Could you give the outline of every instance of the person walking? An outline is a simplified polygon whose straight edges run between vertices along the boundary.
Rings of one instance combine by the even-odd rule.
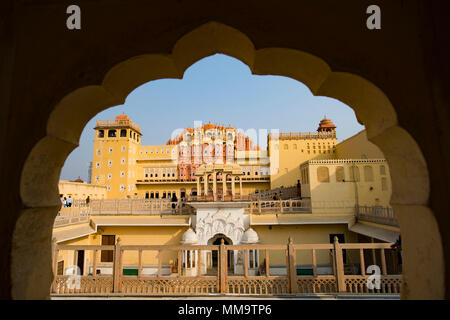
[[[63,206],[66,207],[67,207],[67,200],[65,196],[63,200],[62,203],[63,201]]]

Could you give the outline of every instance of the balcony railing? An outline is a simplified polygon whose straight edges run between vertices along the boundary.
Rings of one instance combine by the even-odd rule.
[[[89,214],[84,213],[82,214],[70,216],[69,215],[63,216],[57,216],[55,219],[54,223],[54,227],[59,227],[67,225],[75,224],[80,223],[89,222]]]
[[[188,214],[196,212],[193,208],[183,201],[179,200],[176,202],[172,202],[168,199],[104,199],[100,200],[92,200],[90,203],[90,209],[91,215],[141,215],[164,214]]]
[[[128,126],[132,128],[140,133],[141,131],[141,127],[132,121],[130,120],[97,120],[96,123],[96,127],[108,128],[109,127],[119,127]]]
[[[273,200],[275,196],[279,198],[277,199],[282,199],[284,200],[291,199],[299,197],[298,190],[297,186],[291,186],[289,187],[282,187],[274,189],[268,190],[260,191],[251,195],[255,197],[256,198],[262,200]]]
[[[328,294],[348,293],[353,294],[399,294],[402,281],[401,266],[396,258],[398,254],[392,247],[392,243],[339,243],[335,237],[334,243],[304,244],[294,244],[290,238],[288,244],[265,244],[225,245],[223,241],[220,245],[132,245],[122,244],[119,238],[114,245],[53,245],[53,271],[55,275],[51,290],[52,295],[116,295],[141,296],[232,294],[272,295]],[[65,252],[73,253],[83,251],[85,260],[81,267],[72,265],[73,260],[63,260],[68,256]],[[375,264],[379,270],[379,280],[375,281],[371,271]],[[148,251],[157,253],[156,258],[149,258]],[[235,261],[228,258],[234,255],[238,256]],[[279,257],[286,257],[281,263]]]
[[[398,220],[393,208],[377,206],[357,206],[357,219],[360,220],[376,223],[390,226],[399,227]]]
[[[279,133],[278,136],[279,140],[290,140],[295,139],[293,140],[304,139],[321,139],[332,138],[336,138],[336,132],[301,132],[297,133]],[[269,139],[275,139],[277,135],[273,134],[269,133]]]
[[[262,200],[252,201],[249,203],[249,207],[245,209],[246,213],[256,214],[273,213],[311,213],[311,203],[310,199],[294,200]]]
[[[214,202],[213,195],[203,196],[189,196],[184,200],[179,200],[176,202],[172,202],[168,199],[112,199],[90,200],[89,213],[92,215],[126,215],[181,214],[190,214],[195,213],[195,209],[189,205],[189,202]],[[219,194],[215,201],[233,201],[246,202],[245,212],[253,214],[276,213],[280,213],[311,212],[311,203],[309,198],[298,200],[256,200],[251,196],[238,194],[233,196],[229,195],[223,196]]]

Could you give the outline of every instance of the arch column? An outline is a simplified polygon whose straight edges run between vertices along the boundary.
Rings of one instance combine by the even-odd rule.
[[[201,189],[200,181],[200,177],[198,177],[200,176],[196,177],[197,191],[197,197],[201,195],[201,192],[200,187]]]
[[[231,176],[231,185],[232,195],[232,199],[234,199],[235,193],[235,178],[232,174]]]
[[[204,195],[207,196],[208,194],[208,177],[207,173],[205,173],[204,178]]]
[[[242,177],[239,177],[239,181],[240,195],[241,199],[243,194],[242,185]]]
[[[226,175],[224,171],[222,174],[222,178],[223,194],[223,200],[225,200],[225,197],[227,193],[226,179]]]
[[[212,175],[213,175],[213,197],[214,201],[217,201],[217,173],[215,170]]]

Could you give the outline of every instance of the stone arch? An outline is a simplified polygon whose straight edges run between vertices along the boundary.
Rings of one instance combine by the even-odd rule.
[[[392,205],[397,212],[403,236],[404,262],[404,285],[402,291],[402,298],[442,298],[444,294],[444,263],[441,236],[433,213],[428,206],[430,186],[426,162],[416,142],[406,130],[398,125],[396,112],[386,95],[374,84],[358,75],[342,72],[333,72],[327,63],[319,58],[307,53],[287,48],[265,48],[257,49],[246,35],[233,28],[217,22],[209,22],[186,34],[176,42],[170,55],[152,54],[137,56],[116,65],[106,74],[101,84],[79,88],[65,96],[55,107],[47,122],[46,136],[37,142],[29,154],[22,170],[20,185],[20,194],[24,209],[20,213],[13,232],[10,273],[12,297],[17,299],[36,298],[48,298],[52,278],[50,263],[50,246],[53,220],[60,206],[57,188],[59,173],[69,153],[77,146],[83,128],[95,114],[112,106],[122,104],[129,93],[143,83],[162,78],[181,78],[185,70],[195,62],[213,54],[220,53],[236,58],[246,64],[254,74],[287,76],[305,84],[314,95],[322,95],[337,99],[352,107],[359,122],[366,126],[368,139],[381,149],[389,163],[392,180]],[[74,115],[70,122],[64,121],[66,114]]]
[[[232,239],[226,235],[221,233],[215,233],[209,240],[208,238],[207,244],[210,245],[214,244],[217,240],[222,239],[224,239],[225,245],[232,245],[234,244]]]

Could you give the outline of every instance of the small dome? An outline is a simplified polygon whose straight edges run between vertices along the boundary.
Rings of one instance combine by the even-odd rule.
[[[181,242],[183,244],[197,244],[198,242],[198,237],[197,235],[192,228],[190,228],[183,234]]]
[[[208,130],[216,128],[215,127],[213,124],[209,123],[205,125],[204,126],[204,130]]]
[[[117,116],[116,116],[115,120],[121,121],[126,120],[130,120],[130,119],[127,115],[123,113],[124,114],[121,114]]]
[[[320,122],[317,131],[321,132],[322,131],[332,131],[337,128],[336,127],[333,122],[329,119],[326,118],[326,115]]]
[[[84,183],[84,181],[83,181],[80,177],[76,179],[71,182]]]
[[[241,240],[241,243],[248,244],[254,244],[259,242],[259,238],[257,233],[251,228],[248,228],[244,233]]]
[[[195,131],[191,128],[187,128],[186,131],[191,132],[191,133]]]
[[[232,127],[230,126],[225,129],[227,130],[236,130]]]

